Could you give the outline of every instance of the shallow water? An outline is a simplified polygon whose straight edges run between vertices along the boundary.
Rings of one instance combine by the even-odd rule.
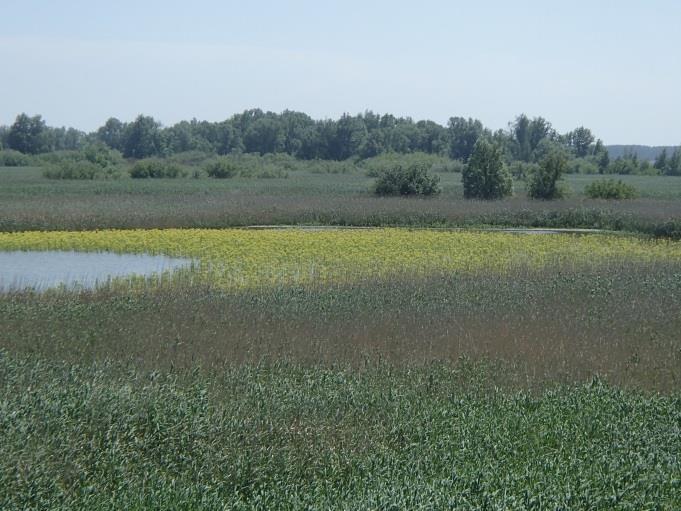
[[[189,267],[192,260],[159,255],[137,254],[118,254],[106,252],[50,251],[0,251],[0,292],[25,289],[34,289],[40,291],[63,285],[69,288],[80,288],[91,289],[116,277],[159,275],[163,272]]]

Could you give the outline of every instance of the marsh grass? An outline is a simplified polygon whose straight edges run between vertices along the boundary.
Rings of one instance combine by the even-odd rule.
[[[126,289],[120,285],[84,292],[12,293],[0,296],[0,509],[441,509],[677,509],[680,505],[681,387],[681,266],[677,263],[619,263],[538,271],[519,267],[510,274],[433,274],[427,277],[404,275],[347,284],[266,287],[235,292],[178,281]]]
[[[518,268],[505,276],[487,273],[451,274],[367,279],[361,282],[300,286],[278,286],[231,292],[201,285],[163,285],[126,293],[120,287],[76,294],[57,291],[48,294],[14,293],[0,297],[0,314],[4,319],[0,347],[16,352],[78,362],[111,359],[133,363],[145,368],[193,367],[216,368],[236,364],[271,363],[283,359],[310,366],[359,365],[366,360],[381,360],[397,366],[426,365],[435,361],[453,362],[462,357],[503,363],[505,370],[497,372],[499,386],[527,388],[555,382],[574,383],[597,375],[614,384],[657,390],[677,389],[681,381],[681,314],[681,266],[673,263],[613,263],[596,267],[533,270]]]
[[[533,201],[525,199],[521,183],[517,183],[519,192],[515,198],[492,202],[463,200],[459,173],[440,173],[443,194],[434,199],[377,198],[370,195],[373,179],[360,174],[319,174],[311,172],[292,172],[288,179],[179,179],[55,182],[40,178],[40,169],[0,168],[0,231],[45,230],[82,230],[112,228],[217,228],[253,225],[280,225],[429,226],[477,226],[574,227],[637,231],[657,235],[681,237],[681,202],[674,200],[681,196],[681,178],[622,176],[623,181],[635,183],[642,199],[617,202],[584,199],[580,196],[582,188],[595,179],[591,176],[573,176],[569,178],[577,193],[572,198],[556,201]]]
[[[193,370],[149,371],[118,363],[72,364],[0,353],[0,404],[4,413],[0,415],[0,508],[5,509],[432,509],[676,509],[680,504],[679,467],[681,404],[678,396],[658,396],[614,389],[596,379],[584,385],[552,387],[539,394],[496,391],[485,384],[495,368],[465,361],[404,369],[381,363],[367,364],[362,369],[309,367],[287,363],[226,366],[209,374]]]

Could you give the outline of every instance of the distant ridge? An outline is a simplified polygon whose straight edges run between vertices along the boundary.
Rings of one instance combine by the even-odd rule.
[[[636,154],[639,160],[645,160],[652,161],[666,148],[669,155],[675,150],[677,146],[657,146],[635,145],[607,145],[606,148],[611,159],[615,159],[626,154]]]

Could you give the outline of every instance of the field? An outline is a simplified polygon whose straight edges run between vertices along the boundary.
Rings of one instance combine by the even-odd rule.
[[[290,173],[287,179],[48,182],[35,170],[0,169],[0,249],[65,249],[160,253],[193,258],[193,268],[159,279],[120,279],[95,290],[21,291],[0,296],[0,509],[679,509],[681,496],[681,242],[647,233],[681,217],[681,178],[625,177],[639,188],[642,198],[613,204],[585,199],[578,194],[590,177],[570,177],[574,197],[552,203],[526,200],[519,184],[517,198],[491,203],[463,201],[457,174],[442,174],[444,194],[433,200],[377,199],[368,192],[370,179],[356,174]],[[533,235],[442,227],[482,227],[491,225],[603,227],[639,233]],[[379,226],[371,229],[235,229],[254,224]]]
[[[440,173],[443,192],[438,198],[430,199],[375,198],[369,191],[373,180],[360,173],[335,174],[306,172],[290,172],[288,178],[272,179],[239,178],[220,180],[186,178],[182,179],[65,181],[53,181],[42,178],[40,168],[0,168],[0,231],[49,230],[87,230],[107,228],[216,228],[255,225],[424,226],[503,226],[595,228],[635,231],[681,238],[681,177],[617,176],[638,187],[640,199],[619,202],[590,200],[581,195],[584,186],[599,176],[567,176],[568,185],[574,190],[572,196],[560,201],[533,201],[525,199],[522,182],[516,182],[516,197],[500,201],[466,201],[462,199],[461,175],[457,173]]]

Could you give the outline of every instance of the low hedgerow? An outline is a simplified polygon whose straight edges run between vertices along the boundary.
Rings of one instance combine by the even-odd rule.
[[[43,171],[43,176],[49,179],[85,180],[102,179],[107,179],[120,177],[120,173],[118,168],[114,166],[107,166],[103,167],[94,163],[85,160],[81,161],[74,161],[66,160],[59,163],[48,165]]]
[[[18,151],[10,149],[0,150],[0,166],[10,167],[14,167],[29,166],[33,164],[32,158],[28,155],[26,155]]]
[[[205,172],[209,177],[221,179],[230,178],[237,176],[239,172],[239,169],[236,163],[232,160],[228,158],[221,158],[209,162],[204,167]]]
[[[173,178],[184,177],[185,173],[181,166],[175,163],[155,158],[150,158],[141,160],[134,164],[130,171],[130,176],[133,178]]]
[[[591,198],[620,200],[623,199],[631,199],[636,197],[637,193],[636,188],[621,181],[622,180],[606,179],[594,181],[585,187],[584,192],[587,197]]]

